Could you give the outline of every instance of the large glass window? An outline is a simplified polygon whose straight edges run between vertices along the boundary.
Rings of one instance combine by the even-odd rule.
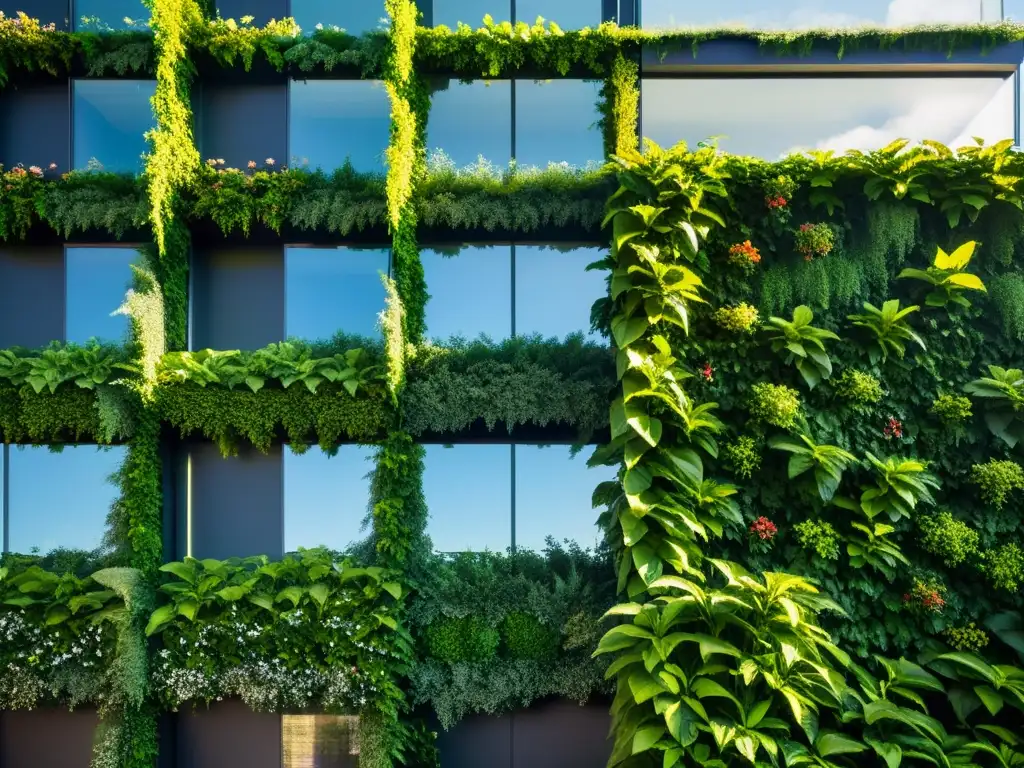
[[[602,22],[602,0],[516,0],[516,20],[533,24],[538,17],[556,22],[562,30],[580,29],[584,27],[596,28]]]
[[[442,151],[460,167],[476,163],[482,157],[503,169],[511,159],[511,86],[508,80],[478,80],[467,83],[449,80],[435,81],[427,130],[427,147],[431,152]]]
[[[429,512],[428,534],[437,552],[481,551],[504,552],[511,547],[511,449],[509,445],[464,444],[447,447],[440,445],[427,445],[423,481],[425,498]]]
[[[593,448],[586,448],[573,458],[568,445],[515,445],[515,550],[543,551],[546,537],[550,536],[560,543],[565,540],[574,541],[584,547],[594,548],[601,542],[602,533],[596,522],[600,511],[593,509],[591,500],[594,489],[600,482],[616,479],[616,470],[611,467],[587,468],[587,461],[593,452]]]
[[[287,247],[285,251],[285,312],[286,336],[310,339],[328,338],[339,332],[369,336],[380,336],[377,319],[385,304],[385,292],[380,275],[388,273],[389,252],[385,249]]]
[[[150,13],[140,0],[73,0],[74,13],[73,26],[76,31],[104,31],[148,28]]]
[[[281,719],[282,753],[282,768],[358,768],[360,762],[359,717],[334,715],[296,715],[282,714]]]
[[[721,148],[733,153],[753,155],[770,159],[801,149],[878,149],[897,138],[937,140],[953,147],[967,145],[975,135],[991,142],[1014,136],[1014,83],[1012,78],[864,78],[736,79],[647,79],[643,81],[642,118],[644,135],[665,147],[684,139],[691,145],[717,137]]]
[[[335,0],[291,0],[291,15],[304,33],[311,33],[320,25],[324,28],[338,27],[353,35],[358,35],[378,29],[387,15],[382,0],[351,0],[347,2],[339,2]]]
[[[597,109],[600,87],[599,81],[570,80],[517,80],[515,86],[516,121],[515,154],[517,166],[546,166],[552,162],[563,162],[580,167],[593,163],[601,164],[604,158],[603,139],[598,123],[600,116]]]
[[[356,171],[384,171],[384,152],[389,142],[390,110],[388,98],[381,82],[368,80],[317,80],[313,81],[291,81],[289,91],[289,162],[293,167],[307,166],[331,172],[349,162]]]
[[[561,338],[571,333],[582,331],[592,340],[601,340],[600,334],[590,332],[590,311],[595,300],[606,294],[605,272],[585,270],[587,265],[602,258],[602,250],[598,248],[580,248],[569,251],[561,251],[551,247],[515,245],[515,334],[522,336],[540,333],[546,337],[555,336]]]
[[[73,163],[75,170],[98,166],[107,171],[137,173],[143,170],[143,154],[148,149],[144,134],[153,127],[154,121],[150,100],[155,91],[155,80],[82,80],[73,81]]]
[[[1003,14],[1005,19],[1019,22],[1024,21],[1024,0],[1003,0]]]
[[[713,3],[695,2],[691,0],[641,0],[641,23],[644,28],[666,28],[680,26],[741,26],[764,29],[783,29],[862,26],[866,25],[898,27],[935,23],[967,23],[998,20],[1000,11],[999,0],[863,0],[855,4],[847,0],[734,0],[721,0]]]
[[[284,547],[286,552],[295,552],[299,547],[308,548],[322,546],[338,551],[345,550],[364,536],[362,525],[369,506],[372,449],[364,446],[346,445],[340,447],[336,455],[332,456],[315,447],[301,454],[284,451]]]
[[[65,275],[66,295],[65,340],[82,344],[92,338],[115,342],[125,342],[129,324],[127,316],[113,314],[123,303],[126,292],[132,281],[131,265],[139,255],[134,248],[120,247],[67,247],[65,251]]]
[[[100,547],[105,533],[105,523],[112,504],[118,496],[118,489],[110,480],[124,459],[125,447],[65,446],[61,452],[52,452],[47,447],[5,446],[3,450],[7,457],[8,505],[8,530],[5,537],[9,551],[24,554],[48,554],[59,548],[91,552]]]
[[[511,0],[433,0],[433,25],[446,25],[454,30],[460,21],[467,24],[475,29],[483,26],[483,19],[486,14],[490,14],[496,22],[511,20]]]
[[[484,333],[494,341],[509,337],[512,331],[511,268],[511,247],[506,245],[488,247],[466,246],[455,255],[446,252],[426,251],[421,254],[429,298],[426,313],[426,322],[429,335],[436,342],[453,336],[474,339]]]

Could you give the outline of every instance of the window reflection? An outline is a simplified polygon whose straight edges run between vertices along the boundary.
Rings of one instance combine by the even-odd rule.
[[[590,332],[590,311],[594,300],[607,294],[604,272],[586,270],[587,265],[602,258],[603,253],[600,248],[580,248],[565,252],[550,247],[515,245],[515,334],[522,336],[540,333],[546,337],[555,336],[561,338],[571,333],[584,331],[589,339],[599,341],[603,338],[597,332]]]
[[[462,444],[449,447],[434,445],[425,446],[424,492],[429,513],[428,534],[437,552],[481,551],[504,552],[511,547],[511,450],[509,445]]]
[[[339,2],[335,0],[291,0],[291,15],[304,33],[313,33],[319,24],[324,28],[339,27],[349,34],[358,35],[382,28],[381,20],[387,16],[382,0],[349,0],[349,2]]]
[[[719,146],[729,152],[773,159],[797,149],[877,149],[898,138],[934,139],[953,147],[966,146],[976,135],[991,143],[1014,135],[1014,79],[982,78],[885,79],[863,78],[835,79],[813,78],[758,80],[687,80],[651,78],[643,81],[642,117],[644,134],[665,147],[683,139],[691,145],[719,136]],[[686,105],[699,104],[705,107],[696,111]]]
[[[73,0],[73,24],[75,31],[94,31],[98,32],[131,29],[146,30],[149,25],[150,12],[140,0]]]
[[[281,718],[282,748],[282,768],[358,768],[360,760],[359,716],[319,715],[293,715],[283,714]]]
[[[540,17],[557,23],[562,30],[580,29],[586,27],[596,28],[602,22],[602,7],[601,0],[516,0],[516,20],[532,24]]]
[[[495,341],[511,336],[511,247],[506,245],[488,247],[466,246],[455,255],[434,251],[425,251],[421,253],[427,287],[430,298],[426,311],[426,323],[431,340],[440,341],[456,335],[475,340],[480,334],[485,334]]]
[[[385,304],[385,292],[380,275],[388,273],[389,252],[385,249],[327,248],[287,247],[285,251],[285,320],[287,336],[309,339],[329,338],[338,332],[376,337],[380,336],[377,319]]]
[[[111,475],[117,471],[124,457],[125,448],[120,446],[103,448],[94,446],[67,446],[60,452],[52,452],[45,447],[11,446],[8,451],[9,513],[9,551],[25,554],[47,554],[58,548],[90,552],[100,547],[105,531],[105,522],[111,506],[118,496],[118,489],[111,481]]]
[[[139,173],[143,170],[142,154],[148,149],[144,134],[153,127],[154,121],[150,101],[155,89],[155,80],[75,80],[73,84],[73,164],[75,169],[84,169],[96,162],[105,171]]]
[[[478,80],[467,83],[440,80],[435,82],[428,125],[427,146],[430,151],[442,150],[460,167],[476,163],[480,156],[504,169],[511,157],[511,86],[508,80]]]
[[[369,474],[373,468],[371,447],[344,444],[332,457],[316,446],[299,455],[284,451],[284,546],[286,552],[295,552],[299,547],[308,548],[323,546],[336,551],[343,551],[366,535],[362,530],[362,523],[368,511],[370,492]]]
[[[597,106],[601,84],[596,81],[572,80],[551,80],[545,81],[517,80],[515,92],[516,106],[516,139],[515,154],[517,166],[534,165],[544,167],[553,162],[563,162],[579,167],[604,161],[603,139],[598,123],[600,116]]]
[[[999,0],[865,0],[854,4],[847,0],[776,0],[768,4],[762,0],[723,0],[713,3],[694,2],[690,0],[641,0],[641,21],[644,28],[661,28],[681,26],[735,25],[764,29],[781,29],[872,26],[901,27],[934,23],[973,23],[998,19]]]
[[[592,549],[601,543],[602,533],[596,522],[600,511],[592,508],[591,498],[594,490],[600,482],[616,479],[616,470],[611,467],[587,468],[587,461],[594,450],[588,447],[572,458],[570,445],[515,445],[515,539],[517,551],[526,550],[543,551],[548,535],[560,542],[567,539]]]
[[[1024,21],[1024,0],[1003,0],[1002,4],[1003,18],[1007,20],[1012,20],[1018,22]]]
[[[126,340],[129,323],[127,316],[111,314],[123,304],[126,292],[132,281],[131,265],[139,255],[134,248],[116,247],[67,247],[65,251],[65,274],[66,296],[65,341],[82,343],[92,338],[114,342],[122,342]]]
[[[433,25],[443,25],[455,29],[460,21],[467,24],[475,29],[481,27],[484,16],[489,13],[497,22],[511,20],[511,0],[433,0]]]
[[[388,144],[390,125],[390,105],[381,81],[359,80],[320,80],[316,81],[291,81],[289,91],[289,157],[292,166],[307,166],[331,172],[349,162],[356,171],[384,171],[383,154]]]

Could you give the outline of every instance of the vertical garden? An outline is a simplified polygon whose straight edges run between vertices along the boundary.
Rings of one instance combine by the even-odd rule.
[[[72,561],[44,553],[5,553],[0,568],[0,710],[95,707],[100,715],[92,766],[153,766],[160,753],[160,719],[231,698],[258,712],[357,714],[360,766],[438,766],[437,733],[474,714],[502,715],[551,698],[611,703],[610,766],[1024,766],[1024,554],[1020,510],[1024,508],[1024,277],[1015,255],[1024,245],[1024,162],[1009,142],[956,148],[899,141],[872,152],[796,154],[776,162],[728,155],[711,146],[662,148],[638,135],[641,53],[692,51],[721,39],[755,40],[764,56],[864,50],[985,51],[1024,38],[1016,24],[841,33],[647,32],[613,25],[568,32],[549,22],[425,28],[412,0],[386,0],[387,30],[356,36],[328,29],[303,37],[289,18],[263,27],[211,18],[194,0],[151,0],[147,31],[58,33],[25,17],[0,19],[0,88],[28,72],[43,78],[132,74],[156,79],[144,174],[0,167],[0,248],[51,238],[147,236],[122,308],[131,330],[124,345],[64,343],[0,350],[0,434],[8,444],[126,446],[102,552]],[[367,538],[345,552],[305,548],[282,557],[167,560],[171,455],[187,440],[214,442],[224,458],[285,443],[295,452],[355,443],[374,446]],[[340,242],[369,230],[388,239],[392,255],[379,340],[340,335],[329,341],[283,341],[255,350],[188,350],[192,233],[205,228],[228,237],[325,232]],[[592,501],[606,540],[597,552],[552,542],[544,552],[438,554],[427,536],[423,441],[480,432],[576,441],[614,480],[597,484]],[[271,158],[235,170],[197,150],[191,92],[204,67],[381,80],[391,106],[385,175],[281,167]],[[427,339],[427,283],[419,247],[440,229],[456,239],[529,239],[556,230],[602,245],[607,291],[580,322],[605,340],[520,338],[438,344]],[[600,110],[606,167],[461,172],[427,162],[432,75],[451,78],[580,77],[602,80]]]

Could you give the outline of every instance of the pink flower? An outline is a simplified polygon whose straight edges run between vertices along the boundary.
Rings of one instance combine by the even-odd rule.
[[[51,170],[56,170],[57,168],[58,167],[56,163],[51,163],[48,169]]]
[[[254,160],[249,160],[247,166],[250,169],[255,169],[257,164]]]
[[[702,376],[707,382],[713,381],[713,376],[714,372],[712,367],[710,363],[706,363],[704,367],[701,371]]]
[[[43,177],[43,172],[41,168],[37,166],[30,166],[29,171],[31,174],[37,177]]]
[[[777,527],[767,518],[761,515],[750,527],[750,533],[758,537],[762,540],[769,540],[773,539],[777,532]]]
[[[271,166],[275,165],[275,160],[272,158],[267,158],[265,161],[266,165]]]
[[[898,419],[890,417],[887,423],[883,430],[883,434],[886,439],[891,439],[894,437],[900,440],[903,436],[903,425]]]

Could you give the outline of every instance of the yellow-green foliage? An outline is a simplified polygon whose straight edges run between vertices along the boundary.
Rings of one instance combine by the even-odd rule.
[[[732,472],[735,477],[743,479],[750,479],[761,467],[761,455],[758,442],[754,438],[746,436],[741,436],[731,443],[724,446],[722,450],[722,456],[725,467]]]
[[[836,395],[857,405],[875,405],[882,399],[884,392],[878,379],[871,375],[854,369],[845,369],[835,383]]]
[[[751,396],[749,404],[750,413],[756,419],[770,425],[785,429],[793,427],[797,418],[800,414],[801,404],[797,391],[784,385],[779,385],[762,382],[754,385],[751,389]]]
[[[839,543],[840,539],[834,527],[825,521],[806,520],[793,527],[798,541],[802,548],[816,553],[820,558],[828,560],[838,560],[840,553]]]
[[[610,83],[612,89],[611,116],[607,118],[614,132],[614,149],[617,156],[638,150],[639,99],[638,74],[639,68],[636,62],[625,58],[620,51],[616,56],[612,65]]]
[[[955,567],[966,561],[978,551],[979,534],[961,520],[957,519],[948,511],[941,511],[934,515],[923,515],[917,520],[921,531],[920,543],[925,550],[941,558],[948,567]]]
[[[955,650],[965,652],[980,651],[989,644],[989,639],[985,631],[977,628],[973,621],[963,627],[952,627],[943,632],[948,642]]]
[[[998,589],[1016,592],[1024,581],[1024,551],[1015,543],[1008,543],[994,550],[986,552],[983,559],[982,569],[993,586]]]
[[[934,401],[930,411],[946,425],[956,425],[964,423],[973,416],[971,400],[965,396],[942,394]]]
[[[758,309],[745,302],[733,307],[722,307],[714,312],[714,320],[720,327],[729,332],[751,334],[757,330],[759,319]]]
[[[7,442],[48,442],[103,441],[105,432],[101,424],[96,392],[71,385],[64,385],[53,394],[46,391],[37,394],[28,384],[17,387],[0,382],[0,439]]]
[[[999,510],[1003,507],[1011,491],[1024,489],[1024,470],[1014,461],[990,461],[985,464],[972,466],[971,478],[972,482],[979,486],[982,499],[988,504]]]

